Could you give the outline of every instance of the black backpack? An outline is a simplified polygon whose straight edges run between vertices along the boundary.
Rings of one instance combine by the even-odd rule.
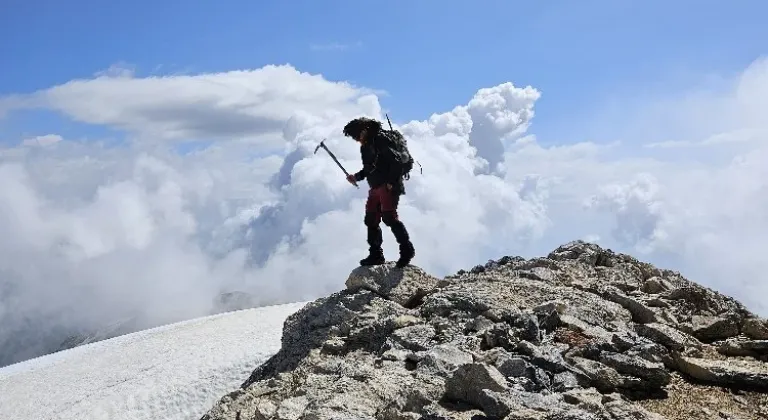
[[[414,161],[407,147],[407,142],[403,135],[397,130],[382,130],[380,132],[382,138],[386,139],[386,146],[390,151],[394,158],[394,164],[400,168],[400,174],[403,179],[408,180],[410,177],[410,171],[412,170]]]

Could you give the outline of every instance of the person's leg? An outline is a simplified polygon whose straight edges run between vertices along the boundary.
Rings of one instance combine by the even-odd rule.
[[[370,189],[365,208],[365,216],[364,220],[367,230],[367,241],[369,245],[369,255],[360,261],[361,266],[384,264],[385,260],[382,247],[383,240],[380,225],[382,218],[380,196],[376,190]]]
[[[384,187],[381,192],[380,196],[382,215],[382,219],[385,224],[389,226],[398,243],[400,251],[400,257],[396,264],[399,269],[408,265],[415,255],[415,251],[406,228],[402,221],[400,221],[397,211],[400,195],[388,190]]]

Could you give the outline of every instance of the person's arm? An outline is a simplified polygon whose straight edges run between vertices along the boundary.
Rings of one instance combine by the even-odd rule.
[[[365,179],[370,173],[373,168],[371,160],[366,158],[366,154],[361,146],[361,159],[363,163],[363,168],[359,171],[353,174],[355,181],[361,181]]]

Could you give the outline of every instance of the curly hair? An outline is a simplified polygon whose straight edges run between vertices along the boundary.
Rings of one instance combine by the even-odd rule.
[[[376,120],[365,117],[359,117],[348,122],[343,129],[343,134],[356,140],[360,134],[363,130],[367,130],[369,134],[373,134],[381,130],[382,126],[381,122]]]

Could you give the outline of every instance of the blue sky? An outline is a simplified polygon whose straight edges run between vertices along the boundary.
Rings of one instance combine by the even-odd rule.
[[[371,2],[333,1],[247,1],[191,2],[176,0],[97,1],[3,0],[0,16],[0,95],[30,92],[77,78],[85,78],[120,61],[135,66],[137,76],[183,72],[197,73],[261,67],[266,64],[290,63],[303,71],[318,72],[333,80],[344,80],[390,92],[381,101],[399,122],[422,117],[465,103],[477,89],[511,81],[518,85],[532,85],[543,92],[532,130],[546,143],[575,130],[589,136],[588,116],[615,98],[690,88],[713,74],[735,74],[768,50],[768,27],[764,21],[768,6],[764,1],[638,1],[485,1],[481,2],[436,0]],[[50,114],[35,111],[17,114],[0,123],[0,135],[7,137],[28,135],[44,127],[50,131],[101,133]],[[312,48],[336,44],[349,48]]]

